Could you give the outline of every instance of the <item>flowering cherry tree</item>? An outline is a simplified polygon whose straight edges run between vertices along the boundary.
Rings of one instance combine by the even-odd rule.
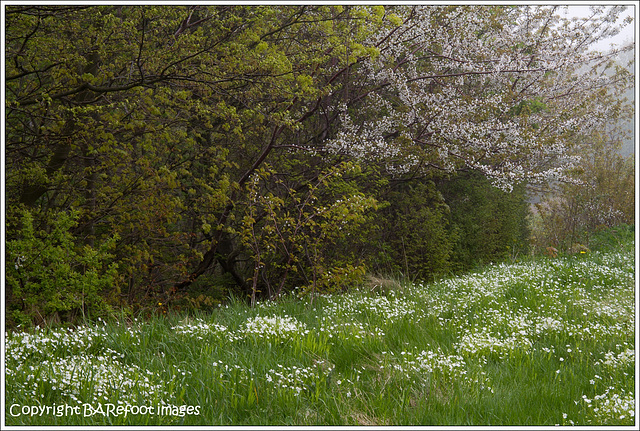
[[[619,32],[622,25],[615,24],[624,7],[592,8],[592,16],[572,20],[560,17],[558,7],[432,6],[413,6],[386,11],[389,25],[374,29],[362,44],[376,49],[375,54],[358,58],[353,66],[356,79],[348,84],[361,91],[339,107],[340,130],[324,144],[327,151],[351,156],[364,161],[383,161],[390,173],[396,174],[433,169],[449,172],[462,169],[476,169],[493,179],[495,185],[508,190],[518,181],[539,182],[568,179],[566,173],[579,160],[573,148],[580,138],[619,114],[621,102],[612,96],[632,83],[632,76],[624,70],[604,73],[613,67],[611,60],[623,50],[630,50],[632,46],[603,53],[588,49],[592,44]]]

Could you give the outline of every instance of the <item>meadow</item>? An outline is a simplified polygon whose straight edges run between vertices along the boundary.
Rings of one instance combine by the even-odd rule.
[[[374,278],[361,289],[339,294],[299,298],[294,292],[276,302],[263,302],[252,308],[234,299],[212,313],[160,316],[144,321],[121,318],[74,328],[39,328],[5,334],[6,374],[5,418],[7,425],[497,425],[635,425],[635,270],[633,237],[620,244],[597,251],[554,258],[539,257],[488,266],[474,272],[429,283]]]

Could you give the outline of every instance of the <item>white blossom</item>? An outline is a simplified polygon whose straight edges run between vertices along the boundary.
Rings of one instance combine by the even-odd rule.
[[[612,114],[613,108],[602,98],[594,97],[596,91],[604,88],[619,89],[633,82],[628,75],[612,76],[602,74],[602,68],[619,50],[605,54],[589,50],[590,45],[619,31],[620,26],[613,25],[624,8],[595,8],[593,17],[583,20],[571,20],[561,17],[558,7],[526,6],[508,9],[485,6],[407,6],[396,10],[405,18],[399,27],[382,28],[372,34],[364,44],[378,48],[380,55],[361,60],[358,71],[363,72],[358,85],[371,90],[356,103],[339,107],[340,128],[325,144],[325,149],[332,153],[348,155],[364,162],[384,160],[390,174],[400,175],[413,170],[438,169],[450,172],[462,168],[472,168],[493,179],[496,186],[509,190],[514,183],[526,180],[535,183],[567,179],[566,172],[579,162],[579,157],[571,153],[569,135],[577,133],[585,134],[602,126]]]

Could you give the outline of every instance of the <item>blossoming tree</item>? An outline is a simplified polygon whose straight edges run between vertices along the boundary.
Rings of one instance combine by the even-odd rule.
[[[375,47],[374,54],[359,57],[353,64],[352,97],[339,106],[340,128],[324,145],[329,152],[347,154],[361,160],[384,160],[392,174],[417,169],[436,169],[450,172],[462,168],[476,169],[493,179],[496,185],[509,189],[514,182],[523,180],[535,182],[565,179],[567,170],[574,166],[576,155],[572,148],[584,137],[620,113],[621,101],[612,96],[632,83],[633,76],[623,69],[608,75],[604,71],[615,66],[611,61],[622,50],[632,49],[632,45],[605,53],[589,50],[592,44],[619,31],[621,26],[614,24],[624,8],[593,8],[591,16],[579,19],[560,18],[556,7],[525,6],[521,7],[407,7],[384,14],[390,24],[375,29],[363,42],[363,49]]]

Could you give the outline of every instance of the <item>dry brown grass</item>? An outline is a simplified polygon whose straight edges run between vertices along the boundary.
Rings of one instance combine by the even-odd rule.
[[[392,290],[401,291],[403,290],[403,286],[399,281],[392,279],[382,277],[375,275],[369,274],[366,278],[364,286],[367,291],[383,294],[387,293]]]

